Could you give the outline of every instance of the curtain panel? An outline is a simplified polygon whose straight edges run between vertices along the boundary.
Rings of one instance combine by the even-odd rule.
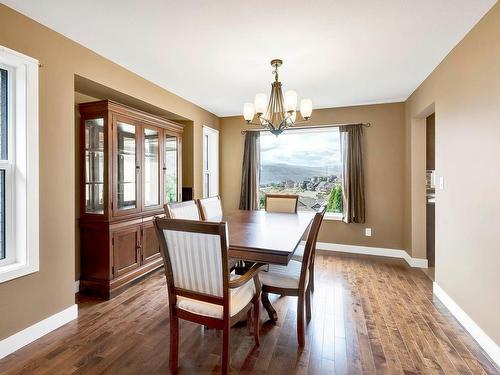
[[[363,124],[356,124],[354,125],[345,125],[339,127],[340,135],[340,147],[342,162],[342,184],[343,206],[343,221],[347,223],[365,223],[365,206],[363,158]]]
[[[245,134],[244,157],[243,155],[241,187],[239,209],[246,210],[259,210],[259,182],[260,178],[259,174],[260,170],[260,132],[254,131],[247,131]]]

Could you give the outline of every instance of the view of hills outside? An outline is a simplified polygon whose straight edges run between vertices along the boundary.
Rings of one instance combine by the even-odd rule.
[[[340,138],[338,128],[331,127],[311,130],[287,130],[277,137],[269,133],[261,133],[260,140],[260,160],[261,164],[260,177],[260,206],[264,207],[265,193],[299,194],[298,210],[317,210],[322,204],[327,204],[327,212],[342,213]]]

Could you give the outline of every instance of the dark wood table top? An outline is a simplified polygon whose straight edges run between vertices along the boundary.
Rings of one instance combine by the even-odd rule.
[[[295,214],[281,213],[275,213],[263,211],[247,211],[239,210],[226,213],[221,220],[228,222],[229,242],[229,256],[233,258],[259,262],[287,265],[291,258],[297,246],[302,239],[314,217],[314,212],[299,212]]]

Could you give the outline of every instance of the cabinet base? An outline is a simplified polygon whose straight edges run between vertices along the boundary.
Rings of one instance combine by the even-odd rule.
[[[93,279],[82,277],[80,280],[80,293],[95,296],[107,300],[111,299],[120,294],[130,287],[156,271],[163,267],[163,261],[161,258],[142,266],[120,277],[111,280]]]

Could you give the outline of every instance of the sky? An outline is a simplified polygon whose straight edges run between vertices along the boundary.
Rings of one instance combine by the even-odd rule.
[[[312,167],[323,167],[336,165],[340,164],[340,154],[339,133],[337,128],[322,131],[315,131],[313,132],[285,130],[282,134],[277,137],[269,133],[262,132],[260,137],[261,157],[261,163],[264,165],[281,163]]]

